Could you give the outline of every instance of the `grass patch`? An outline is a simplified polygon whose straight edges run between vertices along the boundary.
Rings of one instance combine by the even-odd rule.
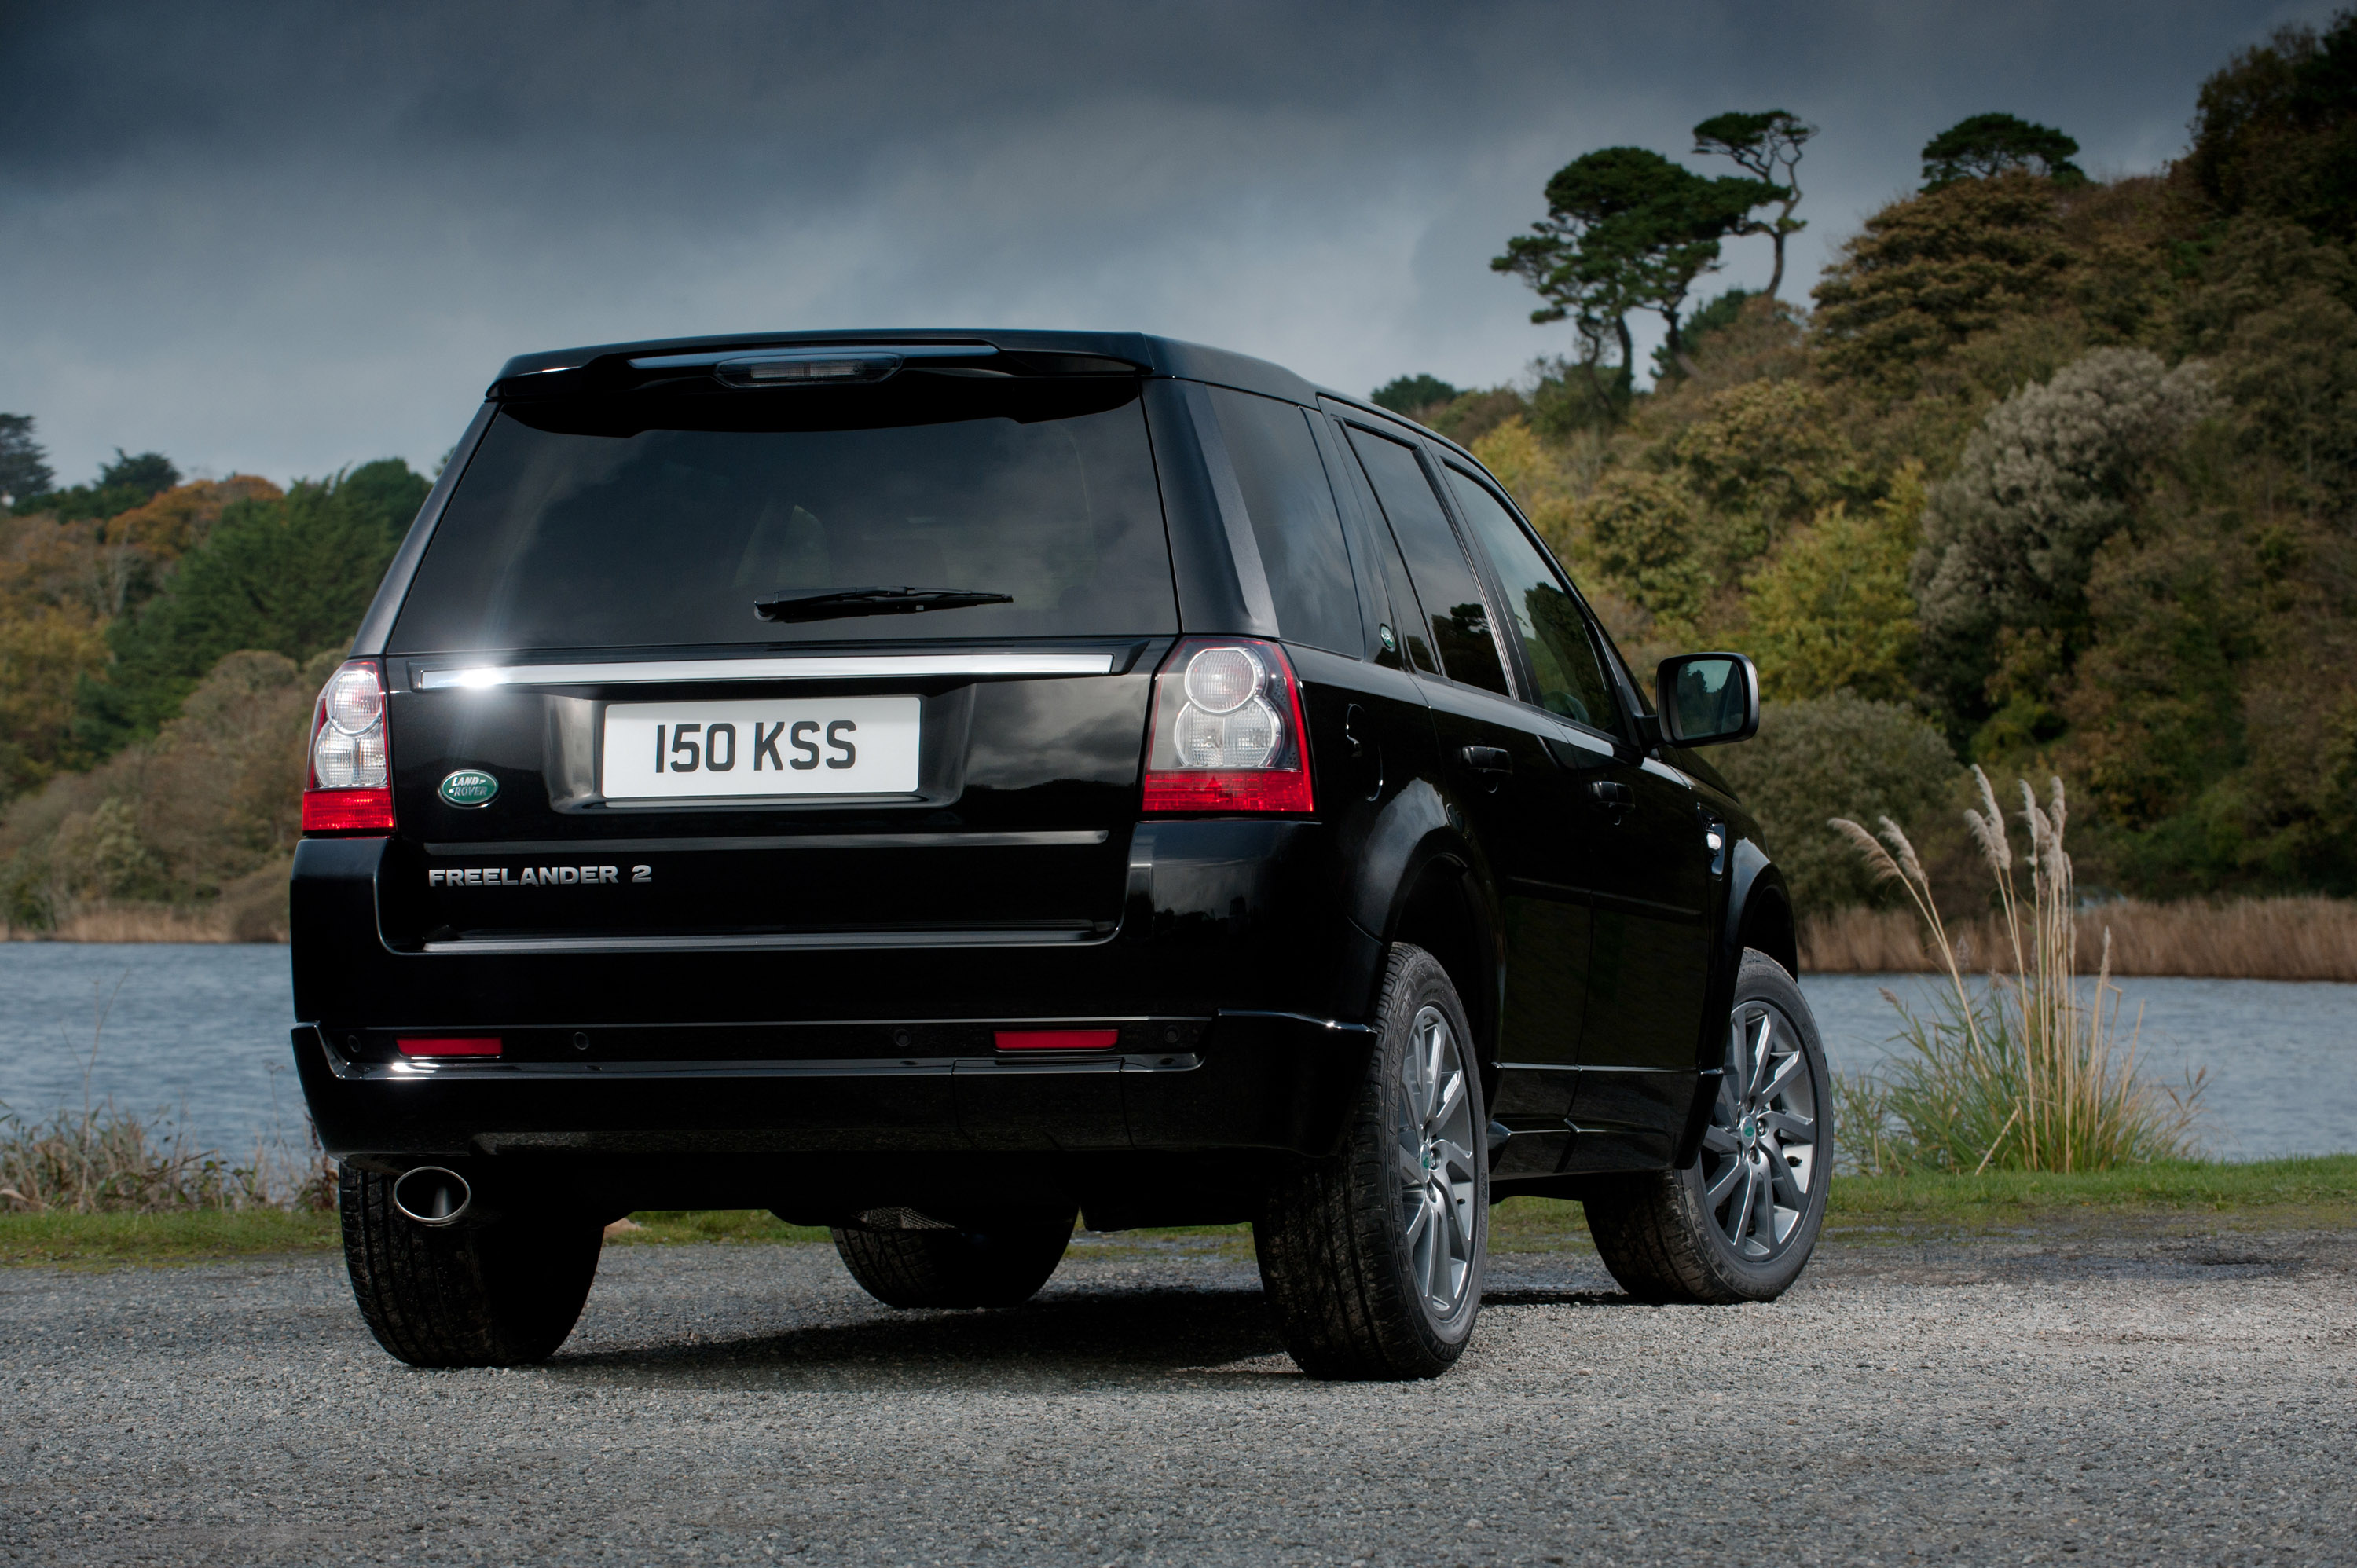
[[[1829,1217],[1833,1231],[2035,1226],[2041,1218],[2059,1221],[2093,1212],[2236,1216],[2298,1228],[2357,1226],[2357,1155],[2244,1163],[2172,1162],[2071,1175],[2021,1171],[1837,1177],[1831,1191]],[[253,1209],[80,1214],[62,1212],[0,1214],[0,1265],[65,1267],[160,1266],[257,1256],[334,1252],[341,1243],[333,1213]],[[762,1210],[644,1211],[631,1216],[636,1228],[609,1236],[609,1246],[813,1244],[829,1240],[824,1229],[787,1225]],[[1591,1246],[1580,1205],[1516,1197],[1492,1209],[1491,1250],[1502,1254],[1585,1251]],[[1114,1243],[1211,1240],[1242,1259],[1253,1253],[1248,1226],[1173,1228],[1115,1233]]]
[[[1916,1172],[1899,1176],[1836,1176],[1828,1197],[1833,1219],[1939,1222],[2018,1219],[2042,1209],[2129,1208],[2230,1212],[2286,1208],[2357,1208],[2357,1155],[2239,1163],[2188,1161],[2123,1166],[2101,1172],[2067,1174],[1994,1169],[1979,1175]]]
[[[259,1208],[243,1210],[195,1210],[147,1213],[96,1213],[47,1212],[0,1214],[0,1265],[65,1267],[153,1266],[209,1262],[247,1256],[331,1252],[340,1248],[339,1228],[334,1213]]]
[[[688,1211],[640,1211],[629,1217],[633,1228],[608,1232],[608,1245],[656,1246],[689,1244],[803,1244],[831,1240],[826,1229],[785,1224],[765,1210],[692,1210]]]

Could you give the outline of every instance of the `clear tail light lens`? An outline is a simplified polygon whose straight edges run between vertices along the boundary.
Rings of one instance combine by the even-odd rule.
[[[306,832],[388,832],[394,828],[384,691],[379,668],[372,660],[353,660],[341,665],[323,689],[315,706],[303,806],[303,828]]]
[[[1281,647],[1260,639],[1185,639],[1173,650],[1156,676],[1143,805],[1146,812],[1311,812],[1314,805],[1298,682]]]

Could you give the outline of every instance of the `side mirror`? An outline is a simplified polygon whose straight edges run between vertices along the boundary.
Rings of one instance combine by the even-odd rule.
[[[1749,738],[1759,730],[1761,694],[1756,667],[1749,658],[1738,653],[1711,652],[1681,655],[1663,660],[1657,668],[1656,700],[1663,733],[1667,743],[1686,747],[1738,742]]]

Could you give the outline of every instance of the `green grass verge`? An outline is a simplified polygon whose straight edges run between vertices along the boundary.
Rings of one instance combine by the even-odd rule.
[[[70,1266],[162,1265],[207,1262],[244,1256],[333,1251],[340,1247],[339,1228],[333,1213],[258,1210],[195,1210],[172,1212],[77,1214],[52,1212],[0,1214],[0,1265]]]
[[[2113,1208],[2219,1212],[2290,1208],[2332,1209],[2357,1206],[2357,1155],[2244,1163],[2168,1162],[2072,1175],[1993,1170],[1980,1175],[1915,1173],[1898,1176],[1838,1176],[1829,1194],[1830,1215],[1838,1220],[1968,1222],[2073,1209]]]
[[[705,1210],[697,1211],[641,1211],[630,1216],[630,1228],[609,1231],[608,1245],[654,1246],[686,1244],[802,1244],[829,1241],[829,1232],[825,1229],[785,1224],[765,1210]]]
[[[2102,1212],[2244,1217],[2246,1222],[2331,1227],[2357,1226],[2357,1155],[2239,1164],[2171,1163],[2070,1176],[2014,1172],[1837,1178],[1829,1197],[1834,1231],[2016,1227]],[[340,1243],[333,1214],[254,1210],[130,1214],[0,1214],[0,1265],[91,1267],[199,1262],[245,1256],[332,1252]],[[760,1210],[642,1211],[608,1245],[811,1244],[828,1240],[823,1229],[787,1225]],[[1588,1245],[1583,1211],[1577,1205],[1512,1197],[1492,1211],[1491,1247],[1499,1252],[1543,1252]],[[1250,1257],[1248,1227],[1178,1228],[1121,1233],[1112,1240],[1118,1247],[1151,1250],[1176,1242]]]

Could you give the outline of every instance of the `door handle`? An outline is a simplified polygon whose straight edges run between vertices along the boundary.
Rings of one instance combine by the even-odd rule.
[[[1627,784],[1610,780],[1596,780],[1589,784],[1590,796],[1601,806],[1609,811],[1623,811],[1634,804],[1634,790]]]
[[[1511,753],[1505,748],[1481,746],[1467,746],[1461,748],[1460,756],[1468,768],[1476,772],[1494,774],[1506,774],[1512,771]]]

